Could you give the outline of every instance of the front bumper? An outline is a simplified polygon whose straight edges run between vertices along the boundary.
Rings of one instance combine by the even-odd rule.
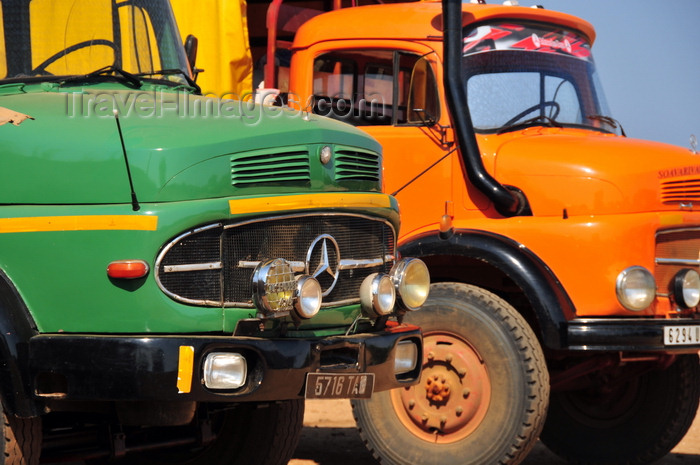
[[[398,325],[379,332],[311,339],[267,339],[250,337],[141,335],[137,336],[72,334],[37,335],[29,343],[31,392],[38,398],[60,400],[103,401],[130,400],[231,402],[287,400],[304,397],[306,374],[311,372],[346,373],[373,373],[375,377],[374,392],[410,385],[418,381],[420,373],[420,362],[413,371],[396,376],[394,372],[394,355],[398,342],[410,340],[418,345],[418,361],[422,360],[422,341],[419,328],[411,325]],[[236,352],[245,356],[248,367],[248,378],[244,386],[236,390],[214,391],[208,389],[201,383],[204,358],[210,352]],[[181,357],[181,347],[186,347],[193,356]],[[182,378],[192,380],[183,385]]]
[[[593,351],[624,351],[661,352],[681,354],[686,353],[697,353],[700,349],[700,343],[692,343],[673,345],[665,338],[664,327],[680,327],[685,328],[692,332],[696,342],[700,336],[700,319],[634,319],[612,318],[610,319],[578,319],[567,322],[565,335],[566,339],[565,347],[570,350]]]

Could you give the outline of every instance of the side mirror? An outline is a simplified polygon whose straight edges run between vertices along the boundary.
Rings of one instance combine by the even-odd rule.
[[[198,43],[198,39],[193,34],[189,34],[185,41],[184,47],[187,59],[193,74],[193,78],[196,80],[198,74],[201,70],[196,68],[195,64],[197,55]]]
[[[421,123],[427,126],[432,126],[436,124],[439,118],[439,109],[437,85],[434,73],[428,60],[424,56],[416,62],[411,73],[409,88],[408,103],[409,113],[407,119],[409,123]]]

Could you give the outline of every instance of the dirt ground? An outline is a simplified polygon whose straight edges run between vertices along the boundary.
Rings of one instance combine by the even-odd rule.
[[[356,429],[349,401],[345,400],[308,400],[306,404],[303,430],[299,445],[288,465],[378,465],[365,447]],[[659,461],[654,465],[700,465],[700,410],[694,423],[684,439],[669,455]],[[564,461],[548,451],[544,445],[538,443],[532,452],[521,465],[567,465]],[[84,465],[83,461],[59,464],[62,465]]]
[[[308,400],[306,404],[304,426],[300,443],[289,465],[372,465],[377,463],[364,446],[356,429],[349,401],[345,400]],[[657,465],[700,465],[700,410],[695,422],[684,439],[671,453],[655,464]],[[565,465],[566,463],[553,454],[539,442],[533,451],[523,463],[523,465]]]

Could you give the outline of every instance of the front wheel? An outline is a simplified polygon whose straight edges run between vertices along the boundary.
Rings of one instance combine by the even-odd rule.
[[[526,321],[504,300],[480,288],[458,283],[440,283],[431,285],[429,298],[421,310],[407,315],[406,320],[422,328],[424,340],[423,371],[418,385],[375,394],[371,399],[353,401],[353,409],[360,433],[367,446],[382,463],[396,465],[427,463],[470,465],[516,464],[524,459],[535,444],[545,419],[549,392],[549,376],[540,345]]]
[[[619,464],[644,464],[653,462],[665,455],[682,440],[692,423],[698,408],[700,393],[700,367],[697,354],[680,356],[670,367],[664,370],[656,369],[639,375],[626,377],[624,370],[597,373],[588,381],[585,389],[552,393],[548,417],[541,439],[552,451],[572,463]]]
[[[21,418],[5,413],[3,408],[0,405],[0,417],[3,421],[1,426],[0,448],[2,448],[3,455],[1,455],[3,465],[38,465],[40,456],[42,439],[41,418],[37,417],[33,418]]]

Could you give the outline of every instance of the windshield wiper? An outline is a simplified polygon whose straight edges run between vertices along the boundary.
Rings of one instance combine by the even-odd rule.
[[[539,115],[532,118],[523,121],[518,123],[503,127],[497,131],[497,134],[500,134],[517,130],[533,126],[538,126],[555,127],[560,128],[564,126],[549,116],[543,115]]]
[[[183,76],[188,85],[198,93],[201,93],[201,89],[197,83],[189,76],[189,74],[181,69],[174,68],[172,69],[167,69],[149,72],[138,73],[134,76],[148,76],[163,75],[163,76],[180,74],[179,75]],[[162,80],[172,85],[177,85],[181,83],[176,83],[166,80]]]
[[[135,88],[140,88],[142,85],[142,81],[137,76],[113,65],[109,65],[91,72],[85,75],[79,76],[73,76],[66,78],[61,81],[62,83],[71,82],[79,82],[92,80],[98,78],[109,77],[130,85]]]
[[[613,118],[609,116],[601,115],[595,114],[597,115],[588,115],[587,118],[593,120],[600,121],[609,125],[615,129],[619,128],[622,136],[626,137],[626,134],[620,122]]]

